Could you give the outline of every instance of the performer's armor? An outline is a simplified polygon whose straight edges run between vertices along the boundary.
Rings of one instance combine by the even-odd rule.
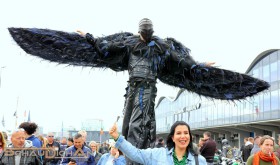
[[[167,48],[163,48],[165,43],[160,39],[157,37],[153,37],[153,40],[149,43],[148,44],[141,41],[137,41],[139,42],[131,48],[129,58],[128,64],[129,79],[132,80],[136,78],[137,79],[144,79],[147,81],[152,81],[156,82],[158,69],[159,70],[160,70],[160,66],[159,65],[160,61],[154,61],[162,58],[158,58],[158,56],[162,56],[164,53],[164,49],[166,49]],[[158,65],[159,66],[154,66],[154,65]]]
[[[134,80],[135,78],[139,80],[140,79],[146,79],[147,81],[152,80],[152,81],[156,81],[157,74],[156,72],[152,70],[152,62],[150,58],[144,57],[140,55],[135,55],[131,53],[129,61],[129,68],[128,66],[129,78],[130,80]]]

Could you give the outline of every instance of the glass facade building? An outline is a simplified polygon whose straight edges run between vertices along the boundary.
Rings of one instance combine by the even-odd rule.
[[[274,131],[274,127],[271,132],[266,132],[265,128],[261,129],[261,126],[263,126],[271,124],[277,126],[280,122],[280,114],[279,103],[280,99],[279,95],[280,91],[280,50],[276,49],[268,50],[258,55],[248,68],[246,74],[252,75],[252,76],[269,82],[271,85],[270,89],[255,96],[242,101],[238,101],[232,102],[226,101],[212,100],[208,98],[201,97],[196,94],[184,90],[180,90],[175,98],[171,99],[167,97],[161,97],[158,102],[155,109],[157,126],[157,134],[165,134],[169,131],[171,126],[175,121],[180,120],[186,121],[190,126],[193,131],[197,130],[198,131],[208,130],[212,128],[218,128],[221,130],[225,127],[224,131],[216,131],[217,133],[221,133],[225,132],[235,134],[241,133],[233,126],[245,125],[246,127],[250,126],[254,123],[259,124],[254,127],[256,129],[248,129],[248,135],[252,136],[254,132],[258,132],[258,134],[268,134],[276,136],[280,132]],[[247,132],[245,127],[239,130],[242,132]],[[232,131],[226,129],[229,129],[233,127]],[[266,123],[269,121],[273,123]]]

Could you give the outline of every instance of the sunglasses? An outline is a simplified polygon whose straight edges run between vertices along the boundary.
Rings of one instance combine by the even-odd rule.
[[[47,136],[50,137],[55,137],[53,136]]]

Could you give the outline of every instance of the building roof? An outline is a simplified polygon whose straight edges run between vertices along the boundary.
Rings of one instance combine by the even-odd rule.
[[[249,73],[254,66],[260,61],[267,56],[276,51],[280,50],[280,49],[271,49],[267,50],[259,54],[252,62],[248,68],[246,72],[247,73]]]
[[[162,100],[166,98],[167,99],[171,102],[175,102],[173,101],[177,100],[177,98],[186,90],[184,89],[180,89],[177,94],[175,98],[171,97],[163,96],[159,98],[158,103],[157,103],[155,108],[157,108],[159,104],[160,104]]]

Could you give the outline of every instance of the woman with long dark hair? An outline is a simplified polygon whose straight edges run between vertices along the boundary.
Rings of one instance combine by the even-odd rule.
[[[116,124],[111,128],[109,132],[111,136],[115,139],[116,143],[116,147],[123,152],[126,157],[133,161],[146,165],[173,165],[173,164],[177,165],[181,164],[194,165],[200,164],[201,165],[206,165],[206,161],[204,157],[195,152],[193,148],[192,136],[189,125],[183,121],[176,121],[172,126],[169,134],[166,141],[167,145],[167,148],[158,148],[138,149],[125,140],[123,136],[120,136],[118,133]]]

